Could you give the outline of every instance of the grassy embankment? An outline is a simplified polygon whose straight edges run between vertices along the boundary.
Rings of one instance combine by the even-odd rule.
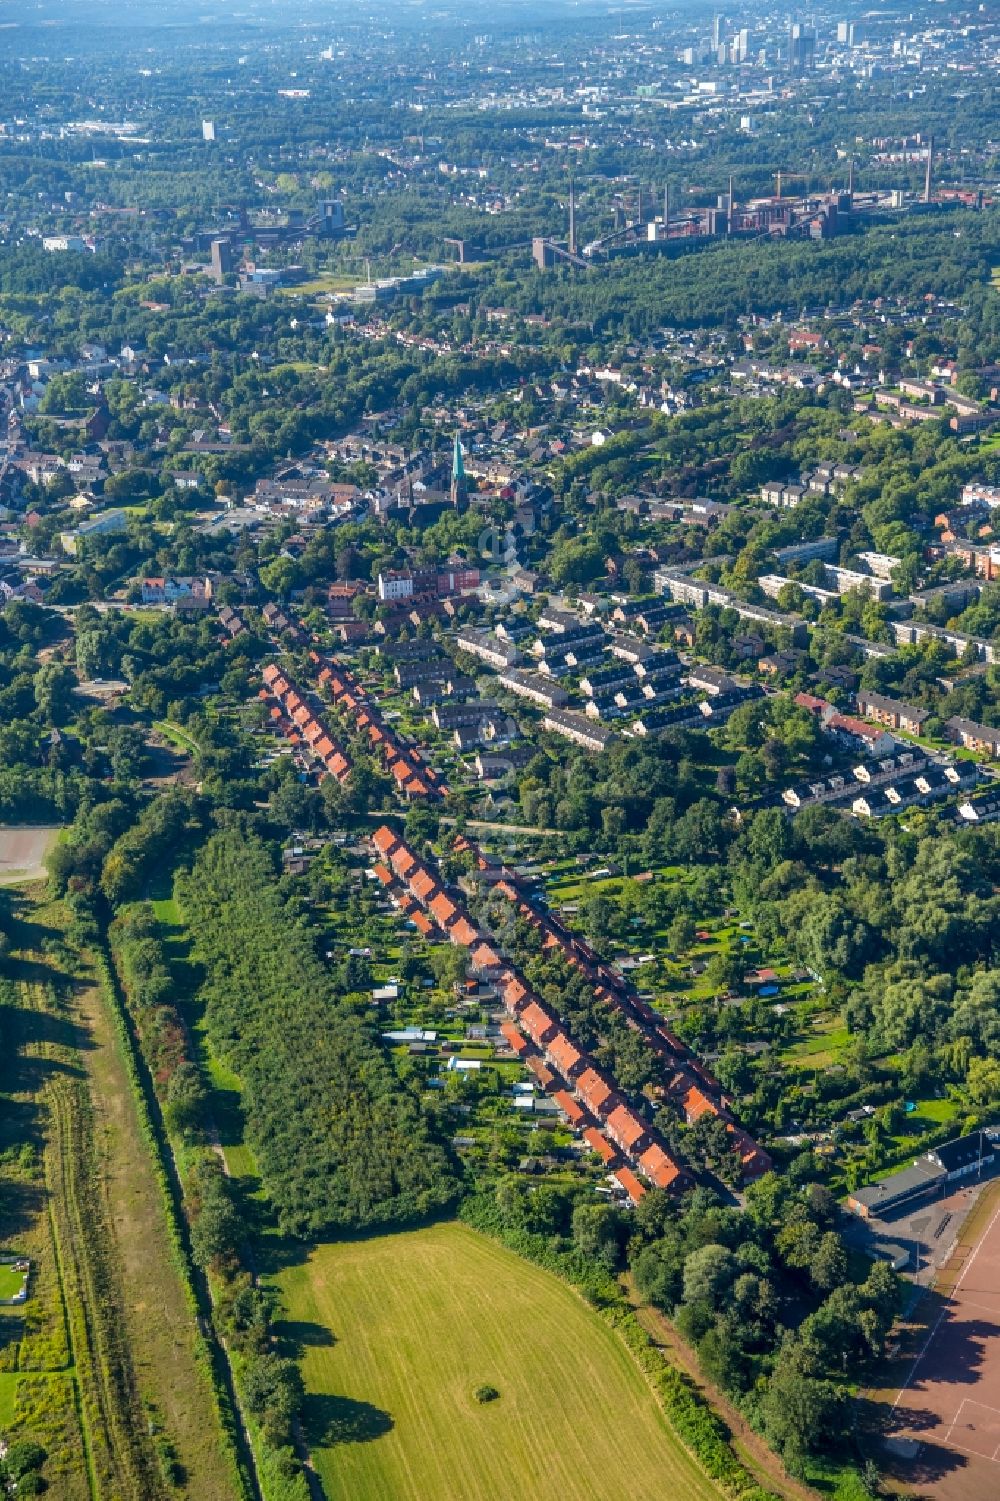
[[[227,1460],[199,1333],[170,1252],[165,1206],[111,1019],[87,965],[64,943],[68,912],[33,887],[17,895],[14,950],[2,988],[5,1033],[14,1043],[0,1062],[2,1172],[4,1179],[0,1248],[29,1255],[33,1264],[30,1297],[23,1309],[0,1309],[0,1423],[13,1437],[36,1437],[50,1453],[44,1473],[55,1501],[119,1497],[124,1501],[153,1501],[172,1495],[231,1501],[240,1495]]]

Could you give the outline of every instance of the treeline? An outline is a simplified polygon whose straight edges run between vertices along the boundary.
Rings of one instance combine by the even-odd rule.
[[[898,218],[831,241],[736,244],[723,241],[677,256],[614,261],[586,275],[570,269],[533,274],[511,286],[502,267],[484,273],[484,287],[504,279],[502,303],[520,313],[538,313],[615,336],[642,337],[667,324],[685,327],[719,326],[721,307],[731,327],[740,313],[768,314],[787,309],[796,313],[804,306],[841,306],[860,299],[903,297],[917,302],[932,285],[940,297],[963,298],[970,285],[988,283],[998,233],[995,213],[962,211],[917,219]]]
[[[203,814],[198,797],[187,789],[175,788],[145,805],[137,814],[132,800],[114,799],[84,807],[65,838],[52,848],[45,863],[55,892],[93,893],[98,889],[113,907],[139,897],[191,827],[197,827]]]
[[[635,1212],[637,1231],[629,1245],[629,1262],[639,1294],[669,1315],[696,1350],[703,1372],[736,1400],[751,1423],[781,1455],[792,1474],[804,1473],[811,1455],[845,1450],[850,1438],[849,1398],[853,1384],[880,1361],[896,1310],[897,1278],[885,1262],[876,1262],[863,1280],[852,1277],[846,1247],[837,1229],[838,1206],[827,1188],[808,1179],[815,1166],[807,1153],[791,1176],[766,1175],[747,1190],[747,1210],[725,1206],[701,1188],[679,1203],[661,1194],[648,1195]]]
[[[177,890],[197,959],[204,965],[206,1013],[213,1049],[245,1082],[246,1135],[283,1232],[303,1236],[398,1223],[428,1215],[452,1203],[459,1187],[450,1160],[418,1098],[401,1086],[362,1012],[368,997],[340,996],[315,950],[313,932],[278,888],[269,852],[260,840],[233,829],[213,836],[200,851],[190,874],[178,878]]]

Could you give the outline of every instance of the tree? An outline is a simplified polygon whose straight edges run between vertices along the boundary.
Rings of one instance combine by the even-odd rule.
[[[695,940],[696,932],[696,924],[691,916],[685,913],[679,913],[671,922],[667,935],[670,948],[673,953],[679,955],[687,952]]]
[[[117,781],[138,780],[144,774],[148,761],[148,752],[143,732],[135,727],[126,725],[113,727],[108,736],[108,747],[112,771]]]
[[[975,1104],[984,1106],[996,1104],[1000,1099],[1000,1061],[990,1058],[971,1058],[965,1082],[965,1087],[971,1101]]]
[[[37,712],[45,722],[54,726],[64,726],[73,715],[73,689],[76,680],[69,668],[57,662],[51,661],[42,665],[34,675],[33,688]]]
[[[653,1242],[643,1247],[631,1265],[637,1289],[642,1297],[665,1312],[672,1312],[681,1297],[683,1288],[684,1255],[679,1240],[668,1237]]]
[[[808,1455],[827,1443],[832,1445],[842,1427],[845,1399],[831,1382],[817,1377],[812,1355],[792,1336],[788,1336],[778,1353],[761,1405],[761,1414],[768,1442],[779,1452],[791,1473],[801,1476]]]
[[[182,1062],[174,1071],[167,1084],[165,1110],[167,1121],[171,1129],[183,1132],[193,1131],[201,1125],[206,1103],[206,1092],[197,1066],[190,1062]]]
[[[683,1296],[686,1303],[703,1302],[714,1308],[718,1307],[733,1281],[736,1271],[736,1262],[732,1251],[720,1244],[709,1243],[690,1253],[684,1262],[683,1275]]]
[[[830,1231],[823,1235],[813,1257],[810,1269],[810,1275],[813,1285],[820,1291],[829,1292],[846,1280],[848,1268],[846,1251],[840,1238],[835,1231]]]
[[[305,1395],[301,1371],[295,1361],[267,1352],[253,1357],[245,1363],[243,1381],[244,1397],[250,1410],[260,1421],[272,1443],[286,1442],[290,1434],[293,1421]]]
[[[612,1271],[617,1264],[619,1253],[619,1237],[621,1229],[621,1220],[616,1209],[608,1204],[583,1201],[574,1208],[572,1219],[572,1232],[575,1245],[588,1259],[598,1262]]]

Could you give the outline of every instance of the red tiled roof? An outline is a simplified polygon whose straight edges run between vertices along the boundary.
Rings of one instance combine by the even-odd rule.
[[[556,1030],[556,1024],[546,1010],[535,1001],[529,1002],[518,1019],[523,1029],[541,1049]]]
[[[683,1103],[687,1124],[691,1125],[703,1115],[707,1113],[717,1116],[719,1112],[718,1107],[700,1090],[696,1086],[692,1085],[683,1096]]]
[[[553,1033],[556,1027],[555,1023],[538,1002],[532,1001],[526,1006],[519,1019],[521,1026],[538,1046],[544,1046],[547,1040]]]
[[[530,993],[518,977],[513,977],[503,987],[504,1000],[508,1006],[514,1008],[527,999]]]
[[[453,943],[468,946],[475,944],[479,932],[467,918],[461,915],[451,928],[449,934]]]
[[[584,1061],[584,1057],[566,1033],[560,1030],[547,1046],[546,1051],[548,1059],[565,1078],[570,1079]]]
[[[573,1097],[565,1089],[555,1090],[553,1097],[573,1127],[580,1127],[587,1118],[586,1114]]]
[[[547,1088],[554,1081],[555,1077],[553,1073],[539,1056],[533,1055],[525,1059],[525,1066],[533,1072],[543,1087]]]
[[[575,1085],[577,1092],[593,1112],[602,1118],[607,1114],[608,1108],[615,1097],[613,1091],[592,1067],[588,1067],[577,1079]]]
[[[382,863],[376,863],[373,870],[381,883],[389,887],[393,880],[392,872]]]
[[[617,1149],[598,1128],[592,1126],[584,1129],[583,1135],[586,1142],[602,1159],[606,1164],[617,1157]]]
[[[639,1163],[647,1177],[658,1187],[666,1189],[673,1185],[681,1176],[681,1170],[674,1160],[655,1142],[640,1155]]]
[[[515,1053],[519,1055],[528,1049],[528,1044],[518,1028],[512,1021],[504,1021],[500,1027],[501,1033]]]
[[[619,1184],[625,1191],[632,1202],[637,1203],[645,1196],[646,1190],[633,1172],[628,1168],[624,1166],[614,1170],[613,1176]]]
[[[426,867],[422,866],[413,873],[410,879],[410,886],[416,896],[422,900],[428,900],[438,888],[438,882]]]
[[[609,1133],[623,1148],[632,1151],[647,1133],[647,1126],[628,1106],[621,1104],[616,1107],[607,1118],[607,1126]]]
[[[440,925],[445,926],[454,921],[457,915],[457,910],[454,904],[443,892],[439,892],[428,904],[431,912]]]
[[[500,956],[488,942],[481,942],[472,951],[471,958],[474,965],[481,969],[492,969],[501,963]]]
[[[408,879],[417,862],[411,850],[403,843],[398,848],[392,851],[390,858],[393,866],[399,874]]]
[[[399,842],[397,833],[386,824],[378,828],[372,836],[372,840],[378,850],[384,854],[388,854]]]

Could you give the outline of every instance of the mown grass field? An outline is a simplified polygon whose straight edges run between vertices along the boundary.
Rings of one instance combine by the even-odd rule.
[[[615,1333],[564,1284],[464,1225],[451,1223],[400,1234],[317,1247],[305,1261],[278,1274],[289,1343],[303,1356],[306,1436],[329,1501],[576,1501],[716,1501],[720,1494],[674,1437],[648,1385]],[[473,1393],[483,1383],[498,1389],[500,1399],[480,1405]]]

